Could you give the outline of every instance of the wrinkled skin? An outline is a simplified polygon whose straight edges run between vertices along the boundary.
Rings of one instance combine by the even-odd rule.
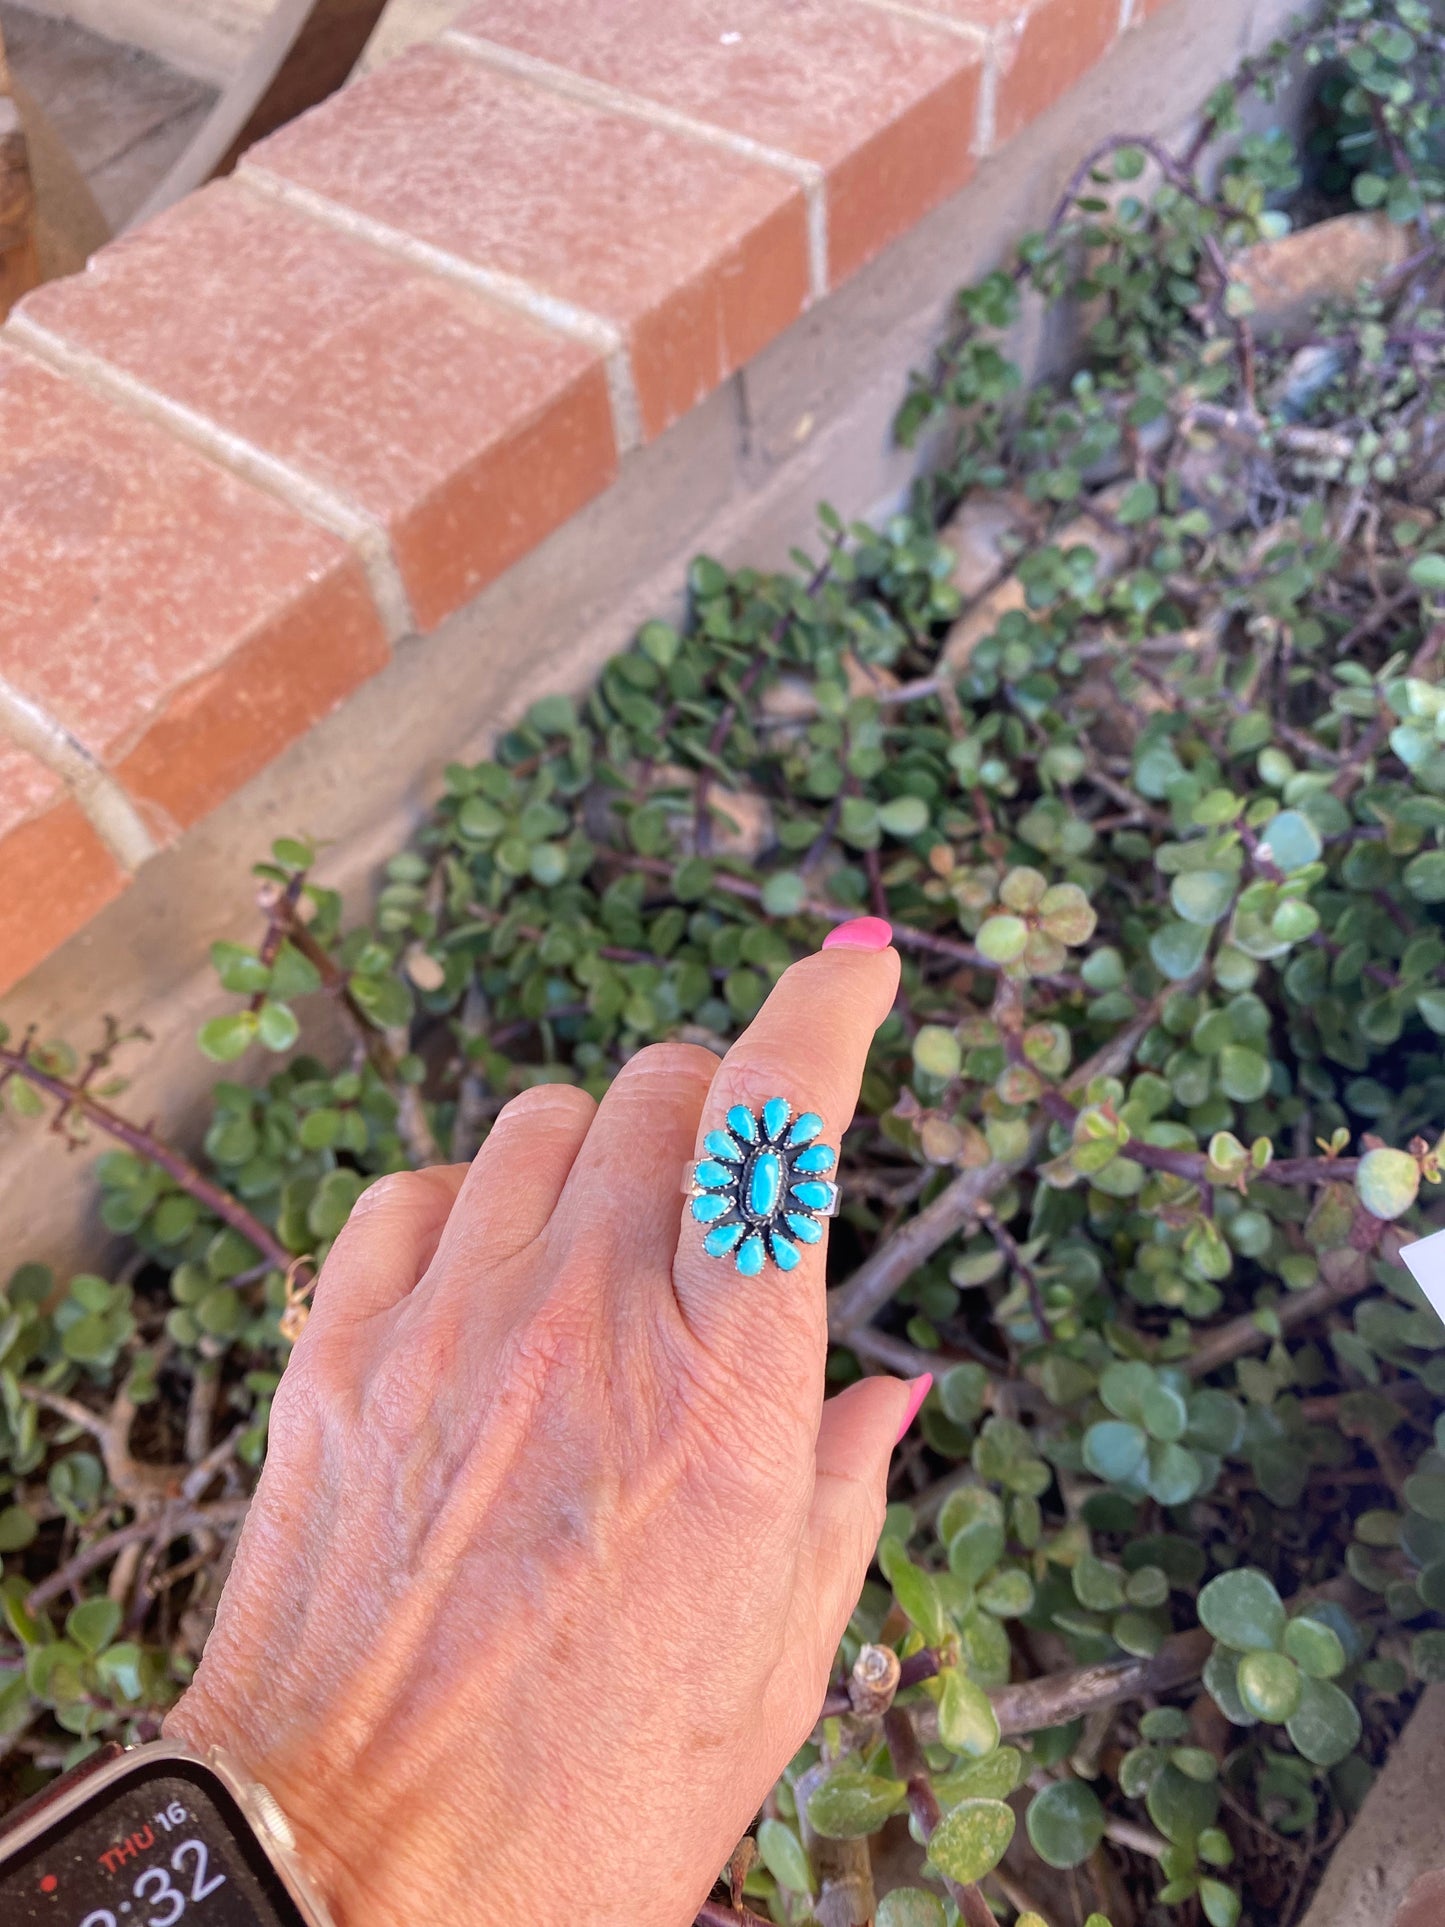
[[[679,1193],[682,1168],[732,1104],[781,1095],[822,1113],[832,1145],[851,1119],[868,1043],[897,989],[897,953],[830,949],[793,966],[727,1059],[678,1043],[647,1048],[622,1071],[600,1106],[571,1087],[538,1086],[508,1104],[473,1166],[388,1177],[367,1191],[327,1260],[312,1314],[275,1399],[267,1461],[202,1667],[166,1726],[168,1737],[226,1749],[275,1792],[294,1823],[303,1857],[343,1927],[432,1923],[684,1927],[813,1721],[882,1521],[887,1461],[910,1403],[904,1384],[876,1377],[824,1404],[824,1244],[807,1250],[797,1271],[749,1280],[705,1253]]]

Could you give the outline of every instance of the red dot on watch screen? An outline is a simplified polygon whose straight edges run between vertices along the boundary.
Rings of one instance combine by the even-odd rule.
[[[52,1873],[46,1873],[39,1882],[41,1892],[50,1893],[56,1891],[58,1884],[57,1876]]]

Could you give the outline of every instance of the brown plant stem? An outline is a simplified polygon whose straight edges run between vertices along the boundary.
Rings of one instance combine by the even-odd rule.
[[[978,1205],[999,1192],[1019,1172],[1037,1160],[1046,1139],[1046,1123],[1037,1123],[1019,1160],[992,1160],[987,1165],[959,1174],[938,1196],[879,1245],[846,1282],[829,1293],[829,1328],[836,1343],[849,1344],[853,1335],[885,1306],[905,1280],[952,1236],[977,1215]],[[1065,1090],[1083,1090],[1095,1077],[1117,1075],[1129,1064],[1142,1039],[1157,1021],[1167,997],[1191,986],[1192,979],[1159,994],[1066,1081]]]
[[[1096,1710],[1147,1696],[1169,1693],[1197,1679],[1214,1645],[1208,1630],[1198,1626],[1168,1637],[1153,1656],[1129,1658],[1048,1674],[988,1691],[1003,1738],[1070,1723]],[[1285,1605],[1292,1616],[1312,1600],[1333,1598],[1357,1611],[1369,1596],[1350,1579],[1336,1579],[1296,1594]],[[908,1711],[920,1744],[931,1744],[938,1738],[936,1706],[930,1700]]]
[[[204,1506],[183,1505],[133,1521],[89,1543],[33,1588],[25,1601],[27,1610],[33,1614],[80,1582],[90,1572],[130,1546],[163,1535],[170,1540],[197,1531],[241,1524],[250,1506],[249,1497],[216,1501]]]
[[[894,1706],[883,1718],[884,1731],[897,1775],[907,1782],[909,1808],[918,1830],[926,1843],[937,1829],[942,1816],[912,1719],[906,1710]],[[963,1927],[997,1927],[992,1911],[978,1886],[972,1883],[961,1883],[943,1875],[944,1885],[958,1906]]]
[[[710,757],[720,759],[739,712],[741,701],[745,700],[772,659],[772,654],[782,643],[796,612],[789,606],[774,624],[766,648],[760,648],[738,684],[739,697],[728,701],[720,713],[709,738],[708,751]],[[711,821],[708,804],[713,772],[705,762],[699,772],[694,798],[694,848],[699,855],[706,855],[711,845]],[[847,538],[841,531],[805,586],[804,595],[811,598],[823,587]]]
[[[33,1064],[26,1050],[0,1045],[0,1088],[9,1077],[19,1077],[69,1110],[78,1111],[110,1136],[167,1173],[180,1189],[249,1241],[274,1266],[284,1271],[297,1261],[278,1238],[237,1199],[203,1175],[194,1164],[147,1129],[131,1122],[96,1098],[80,1084],[69,1083]]]
[[[1271,1335],[1261,1328],[1252,1314],[1243,1314],[1201,1337],[1184,1366],[1191,1376],[1203,1377],[1235,1359],[1272,1342]],[[1363,1276],[1321,1282],[1286,1298],[1273,1309],[1282,1330],[1288,1331],[1340,1305],[1369,1288],[1373,1281],[1365,1267]]]
[[[1014,1735],[1066,1724],[1094,1709],[1146,1695],[1166,1693],[1195,1679],[1213,1647],[1212,1635],[1198,1627],[1165,1640],[1152,1657],[1127,1659],[1050,1675],[993,1690],[990,1695],[1002,1735]]]
[[[1053,1329],[1044,1304],[1041,1287],[1035,1270],[1023,1257],[1019,1245],[1005,1226],[990,1212],[980,1211],[980,1215],[1007,1265],[1024,1284],[1031,1311],[1044,1343],[1052,1341]]]
[[[942,1657],[936,1649],[924,1648],[901,1662],[895,1693],[903,1691],[927,1679],[936,1677],[942,1664]],[[849,1714],[854,1710],[848,1683],[831,1687],[819,1710],[818,1721]]]
[[[123,1390],[116,1397],[108,1414],[97,1413],[77,1400],[19,1379],[16,1386],[20,1397],[89,1432],[99,1444],[107,1478],[127,1504],[144,1506],[174,1495],[179,1489],[179,1479],[185,1468],[164,1467],[137,1461],[129,1450],[129,1436],[136,1409]]]
[[[703,1903],[695,1918],[694,1927],[771,1927],[771,1923],[746,1908],[735,1909],[727,1903],[710,1900]]]
[[[995,975],[1000,968],[970,944],[935,933],[889,920],[896,947],[935,955]],[[866,914],[857,906],[842,906],[809,897],[795,914],[813,916],[836,925]],[[762,887],[724,871],[714,871],[711,887],[750,903],[761,903]],[[662,878],[671,878],[675,865],[665,859],[618,854],[617,860],[628,868]],[[1064,973],[1038,979],[1051,987],[1072,990],[1080,987],[1080,980]]]
[[[963,1361],[956,1355],[945,1351],[927,1352],[902,1339],[866,1326],[857,1329],[843,1342],[863,1360],[909,1377],[917,1377]]]
[[[299,915],[291,889],[268,882],[257,895],[259,905],[268,918],[267,944],[262,945],[263,961],[273,933],[278,931],[313,965],[321,979],[323,990],[338,1001],[365,1055],[378,1076],[389,1085],[397,1083],[397,1061],[383,1033],[372,1023],[351,992],[347,975],[314,936]]]

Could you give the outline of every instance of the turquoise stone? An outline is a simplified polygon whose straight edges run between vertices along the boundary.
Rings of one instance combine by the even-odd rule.
[[[695,1181],[700,1185],[710,1188],[722,1188],[732,1184],[738,1173],[722,1163],[712,1160],[702,1160],[695,1167]]]
[[[823,1120],[817,1113],[808,1112],[801,1115],[794,1124],[788,1139],[789,1146],[803,1145],[809,1143],[819,1135],[823,1128]]]
[[[771,1140],[777,1140],[786,1126],[791,1115],[791,1106],[785,1098],[775,1097],[767,1101],[763,1109],[763,1124],[766,1137]]]
[[[763,1241],[757,1234],[748,1237],[739,1247],[736,1258],[736,1268],[743,1276],[754,1277],[761,1273],[766,1257],[766,1253]]]
[[[726,1120],[728,1128],[741,1143],[751,1144],[757,1141],[758,1134],[756,1121],[751,1111],[744,1105],[735,1105],[728,1111]]]
[[[739,1242],[745,1228],[739,1221],[730,1224],[717,1226],[706,1234],[703,1242],[705,1251],[711,1256],[717,1257],[725,1255]]]
[[[728,1197],[716,1194],[711,1194],[694,1198],[691,1205],[692,1215],[697,1222],[704,1224],[712,1223],[725,1214],[732,1206]]]
[[[715,1130],[709,1132],[704,1139],[704,1147],[711,1157],[728,1162],[742,1163],[745,1153],[733,1137],[724,1132]]]
[[[768,1219],[775,1212],[781,1196],[783,1183],[783,1165],[781,1157],[777,1152],[769,1150],[756,1153],[749,1170],[747,1184],[747,1201],[749,1213],[757,1219]]]
[[[771,1236],[772,1254],[775,1262],[781,1270],[787,1272],[795,1268],[800,1261],[801,1253],[798,1246],[775,1231]]]
[[[815,1244],[821,1241],[824,1229],[817,1219],[798,1213],[790,1213],[785,1215],[785,1222],[796,1237],[809,1244]]]
[[[801,1204],[810,1210],[825,1211],[831,1202],[833,1195],[833,1186],[826,1182],[810,1180],[792,1185],[791,1189],[792,1195]]]
[[[835,1152],[828,1146],[815,1144],[798,1155],[794,1162],[794,1169],[799,1173],[822,1173],[830,1170],[835,1161]]]

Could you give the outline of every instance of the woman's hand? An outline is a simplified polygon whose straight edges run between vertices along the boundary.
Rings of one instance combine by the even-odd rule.
[[[784,974],[754,1024],[721,1062],[704,1049],[673,1043],[646,1048],[623,1069],[599,1106],[573,1087],[537,1086],[507,1105],[473,1165],[387,1177],[365,1193],[327,1260],[312,1314],[274,1403],[268,1457],[204,1661],[166,1731],[195,1746],[223,1745],[273,1790],[295,1825],[302,1853],[345,1927],[600,1924],[684,1927],[814,1719],[881,1525],[888,1457],[911,1408],[908,1386],[871,1378],[824,1404],[824,1245],[805,1248],[797,1270],[743,1278],[728,1259],[709,1258],[679,1193],[683,1168],[730,1107],[781,1096],[821,1114],[833,1145],[852,1117],[869,1040],[893,1001],[899,968],[884,926],[868,919]]]

